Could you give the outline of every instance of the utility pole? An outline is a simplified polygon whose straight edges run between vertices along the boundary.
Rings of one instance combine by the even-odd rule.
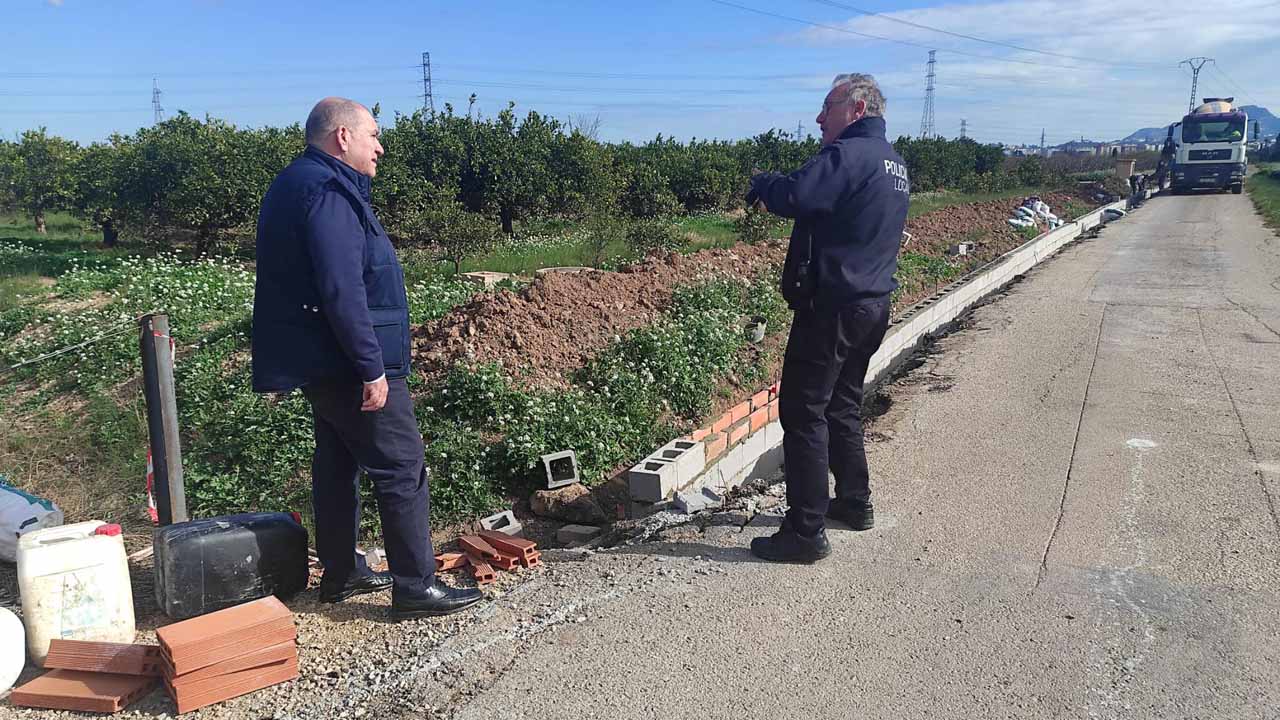
[[[1210,62],[1214,62],[1213,58],[1201,57],[1195,57],[1180,61],[1179,66],[1185,64],[1192,68],[1193,78],[1190,99],[1188,109],[1188,114],[1191,113],[1195,106],[1198,84],[1198,76],[1200,71],[1204,65]]]
[[[799,141],[803,138],[803,125],[802,121],[798,121],[797,125],[796,136],[796,140]]]
[[[1040,141],[1040,149],[1042,157],[1047,157],[1047,149],[1045,143],[1046,143],[1045,130],[1046,129],[1042,128],[1042,133]]]
[[[422,52],[423,85],[424,90],[423,97],[423,108],[428,110],[433,117],[435,113],[433,94],[431,70],[430,52]]]
[[[936,58],[936,50],[930,50],[926,76],[927,82],[925,100],[919,136],[922,139],[931,138],[935,135],[934,120],[934,97]]]
[[[967,136],[967,119],[962,118],[961,122],[960,131],[960,138],[964,140]]]
[[[152,101],[154,117],[154,123],[159,123],[163,121],[163,114],[164,110],[160,101],[162,93],[158,86],[157,78],[153,78],[153,86]]]

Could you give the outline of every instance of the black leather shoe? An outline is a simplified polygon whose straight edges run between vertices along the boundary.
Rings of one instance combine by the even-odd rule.
[[[436,581],[421,595],[405,597],[393,595],[391,614],[394,619],[404,619],[422,617],[444,616],[463,610],[479,602],[485,595],[477,589],[453,588]]]
[[[755,538],[751,541],[751,552],[758,557],[770,561],[788,563],[813,563],[830,555],[831,548],[824,531],[819,531],[817,535],[810,537],[801,536],[785,525],[780,531],[771,536]]]
[[[874,505],[869,501],[862,503],[837,500],[831,500],[826,517],[837,521],[856,531],[868,530],[874,528]]]
[[[369,572],[349,578],[341,584],[335,583],[328,583],[323,577],[320,584],[320,603],[335,603],[343,601],[353,596],[389,590],[393,585],[393,578],[389,572]]]

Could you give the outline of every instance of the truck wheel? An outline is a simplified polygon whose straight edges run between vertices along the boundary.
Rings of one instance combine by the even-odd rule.
[[[1242,194],[1243,190],[1243,186],[1240,184],[1236,184],[1231,187],[1231,192],[1234,194]]]

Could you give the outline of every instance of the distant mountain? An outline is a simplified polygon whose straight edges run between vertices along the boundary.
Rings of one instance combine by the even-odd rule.
[[[1141,128],[1115,143],[1122,144],[1147,143],[1162,143],[1165,139],[1167,135],[1167,127],[1161,127]]]
[[[1250,120],[1249,137],[1252,138],[1253,129],[1252,126],[1255,120],[1260,122],[1262,134],[1270,136],[1280,134],[1280,119],[1264,107],[1247,105],[1239,108],[1248,114]]]
[[[1248,136],[1253,138],[1253,125],[1255,120],[1260,122],[1261,133],[1265,136],[1273,136],[1280,133],[1280,120],[1267,109],[1260,106],[1245,105],[1238,107],[1249,115]],[[1164,127],[1142,128],[1115,142],[1119,144],[1146,143],[1162,143],[1167,135],[1167,126]]]

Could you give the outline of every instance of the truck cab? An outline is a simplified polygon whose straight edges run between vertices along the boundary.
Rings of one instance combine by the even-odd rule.
[[[1171,169],[1171,184],[1174,192],[1196,189],[1231,189],[1233,193],[1241,194],[1246,173],[1247,157],[1247,114],[1232,107],[1233,98],[1205,98],[1203,104],[1170,128],[1170,138],[1175,141],[1175,154]]]

